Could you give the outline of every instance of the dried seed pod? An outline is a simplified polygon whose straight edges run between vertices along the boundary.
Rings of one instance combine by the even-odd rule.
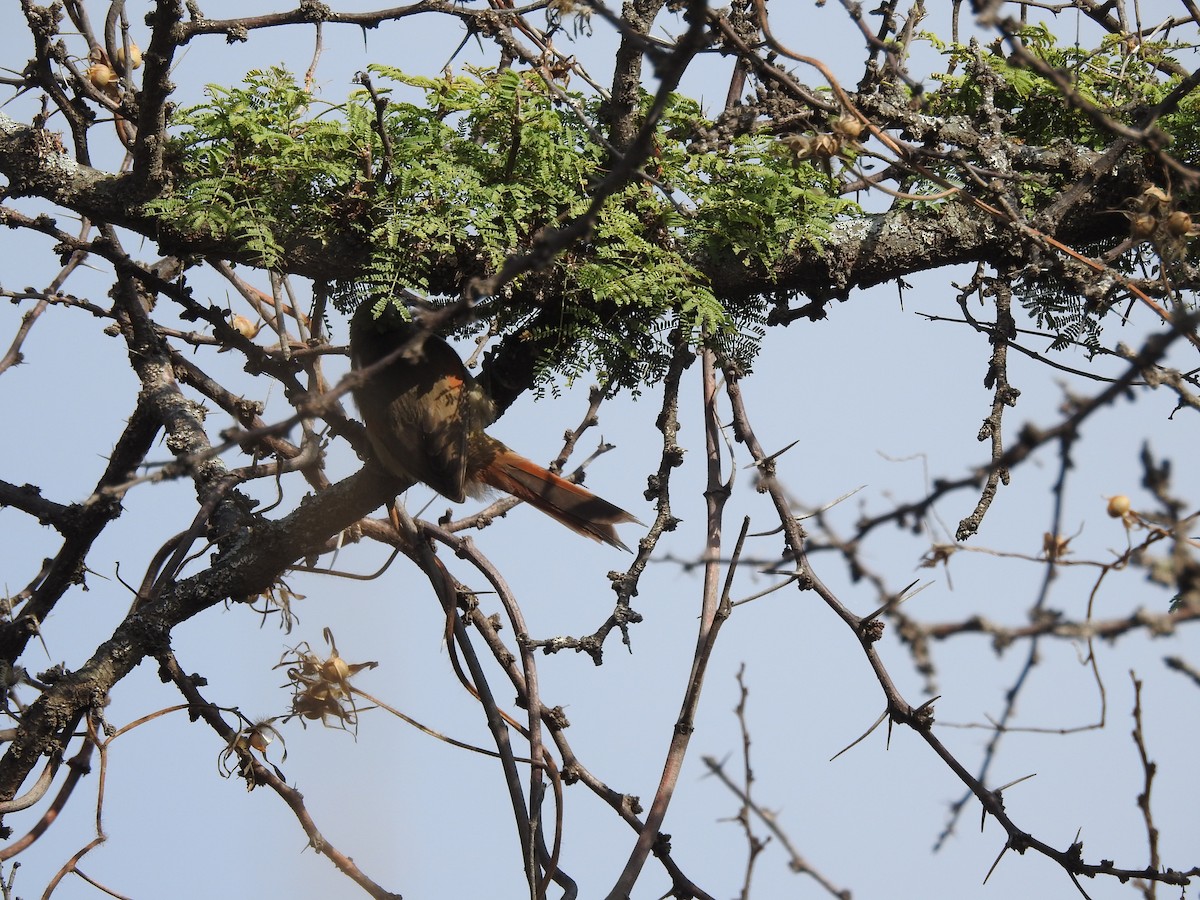
[[[1149,209],[1158,204],[1165,205],[1171,203],[1171,196],[1156,186],[1152,186],[1145,189],[1140,198],[1140,204],[1143,209]]]
[[[848,114],[844,114],[832,123],[831,127],[834,133],[850,141],[856,141],[863,133],[866,129],[866,124],[855,116]]]
[[[115,71],[108,65],[102,62],[95,62],[89,68],[87,74],[89,81],[99,90],[107,94],[111,94],[115,92],[118,77]]]
[[[1043,538],[1043,554],[1046,559],[1051,560],[1057,560],[1064,556],[1069,552],[1069,544],[1072,539],[1071,537],[1067,537],[1049,532],[1045,532]]]
[[[813,146],[813,155],[819,158],[829,159],[839,154],[841,150],[841,142],[834,134],[820,134],[815,139]]]
[[[129,44],[130,69],[138,69],[142,64],[142,52],[136,43],[131,40]],[[125,51],[123,46],[118,46],[115,50],[115,60],[119,66],[124,67],[125,63]]]
[[[1148,213],[1138,213],[1130,216],[1130,236],[1136,240],[1141,241],[1150,238],[1154,233],[1158,224],[1156,217]]]
[[[806,135],[795,134],[791,135],[784,135],[779,139],[792,154],[795,161],[798,161],[809,158],[813,152],[813,139]]]
[[[1120,494],[1109,497],[1106,509],[1108,515],[1113,518],[1122,518],[1131,511],[1131,502],[1129,497],[1123,494]]]
[[[254,339],[262,328],[262,323],[253,323],[246,317],[239,314],[234,314],[231,320],[231,326],[243,336],[250,340]]]
[[[1192,217],[1186,212],[1182,210],[1177,210],[1169,214],[1166,220],[1166,229],[1172,236],[1181,237],[1193,235],[1195,226]]]
[[[259,728],[254,728],[250,733],[248,741],[251,748],[260,752],[265,752],[268,747],[273,740],[273,735],[270,734]]]
[[[335,655],[326,660],[321,667],[321,675],[327,682],[342,683],[347,681],[352,673],[349,666],[343,658]]]

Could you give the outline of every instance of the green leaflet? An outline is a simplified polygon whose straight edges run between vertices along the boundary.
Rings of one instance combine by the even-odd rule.
[[[344,238],[350,231],[368,250],[368,262],[359,276],[333,286],[332,297],[343,309],[407,286],[443,296],[456,294],[471,277],[492,275],[510,254],[528,250],[537,234],[585,211],[591,186],[606,174],[607,152],[588,129],[597,119],[596,101],[574,93],[567,104],[550,95],[539,77],[529,73],[473,70],[430,80],[378,65],[370,68],[377,92],[389,99],[383,118],[391,155],[374,129],[376,112],[365,89],[336,106],[314,99],[281,67],[249,73],[244,86],[209,88],[207,102],[176,114],[173,191],[147,205],[147,211],[234,239],[264,268],[287,269],[284,248],[296,238]],[[719,152],[690,153],[687,140],[706,122],[697,103],[675,96],[660,125],[654,154],[645,167],[670,193],[639,180],[608,199],[589,238],[565,251],[544,270],[527,274],[478,307],[503,332],[526,330],[548,348],[540,363],[542,376],[597,373],[614,387],[638,388],[662,374],[671,355],[665,336],[680,327],[692,343],[713,340],[740,365],[749,367],[764,329],[766,296],[727,303],[715,295],[709,274],[735,266],[765,274],[802,245],[819,245],[835,218],[855,214],[858,207],[837,197],[829,177],[805,163],[796,166],[769,135],[740,136]]]

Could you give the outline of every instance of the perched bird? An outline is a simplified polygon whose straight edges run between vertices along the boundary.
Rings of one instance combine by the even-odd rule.
[[[454,349],[440,337],[406,319],[397,307],[388,303],[376,318],[375,304],[366,300],[353,315],[350,332],[351,363],[355,370],[365,369],[406,345],[406,349],[353,391],[375,454],[384,468],[396,476],[421,482],[455,502],[485,493],[489,485],[525,501],[580,534],[628,550],[618,537],[614,525],[638,521],[634,516],[523,457],[483,431],[496,417],[494,405],[475,381]]]

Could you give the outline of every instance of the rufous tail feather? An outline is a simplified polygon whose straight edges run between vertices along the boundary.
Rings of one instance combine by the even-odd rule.
[[[495,457],[485,468],[475,474],[476,478],[535,507],[577,533],[628,551],[628,547],[619,539],[614,524],[639,522],[634,516],[584,489],[554,474],[533,462],[507,449]]]

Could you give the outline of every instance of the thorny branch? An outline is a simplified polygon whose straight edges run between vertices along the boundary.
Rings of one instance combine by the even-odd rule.
[[[736,373],[727,370],[727,389],[733,410],[735,437],[746,444],[759,470],[763,485],[775,505],[790,553],[800,566],[803,576],[798,583],[801,590],[813,590],[856,636],[883,693],[890,722],[910,727],[964,784],[988,814],[1001,824],[1007,835],[1005,848],[1023,852],[1033,849],[1060,865],[1079,889],[1078,876],[1113,875],[1122,879],[1139,878],[1175,885],[1184,885],[1200,872],[1200,868],[1181,871],[1150,866],[1143,869],[1120,869],[1108,860],[1097,863],[1085,863],[1081,857],[1082,845],[1073,845],[1065,850],[1057,849],[1021,829],[1006,811],[999,790],[990,789],[955,757],[935,733],[932,701],[914,707],[903,698],[881,657],[877,642],[884,632],[878,619],[858,617],[817,576],[809,564],[804,547],[805,535],[785,493],[776,481],[775,462],[768,457],[754,435],[742,397]]]

